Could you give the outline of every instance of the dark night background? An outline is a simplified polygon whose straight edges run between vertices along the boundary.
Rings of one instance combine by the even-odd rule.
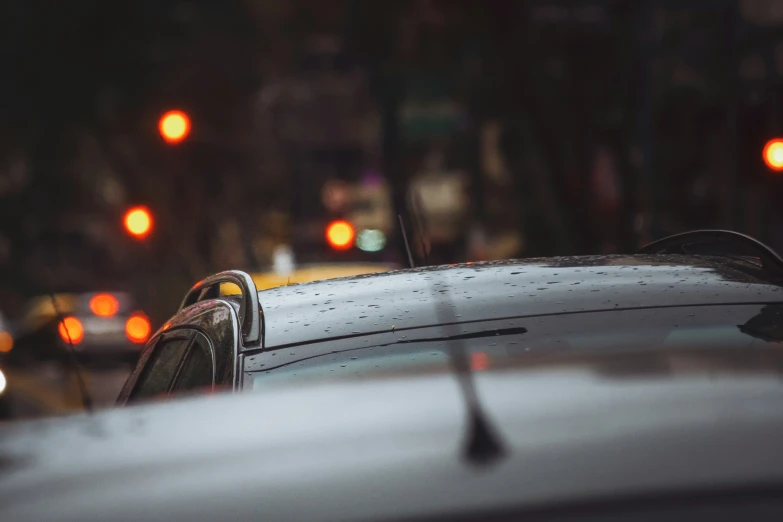
[[[0,16],[0,309],[13,318],[26,298],[51,291],[131,290],[158,324],[173,313],[185,290],[198,278],[226,268],[257,270],[269,265],[276,245],[291,244],[298,261],[359,259],[403,262],[395,214],[410,215],[408,191],[421,185],[421,204],[430,224],[431,262],[585,253],[630,252],[653,238],[694,228],[727,228],[745,232],[783,250],[782,175],[765,168],[761,152],[766,141],[782,133],[783,2],[722,0],[632,1],[500,0],[392,1],[370,0],[102,1],[2,0]],[[351,185],[389,187],[372,193],[388,203],[380,226],[391,239],[381,252],[331,252],[322,240],[325,223],[357,209],[328,210],[321,201],[322,186],[332,179]],[[192,119],[192,134],[180,145],[167,145],[157,132],[158,117],[168,109],[183,109]],[[124,233],[121,215],[133,204],[145,204],[154,212],[155,230],[140,242]]]

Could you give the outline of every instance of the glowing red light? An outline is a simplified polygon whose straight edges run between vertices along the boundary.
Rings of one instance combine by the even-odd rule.
[[[331,247],[338,250],[343,250],[350,249],[354,241],[355,233],[353,226],[348,222],[340,220],[330,223],[326,232],[326,239]]]
[[[65,318],[59,323],[58,332],[62,340],[74,344],[79,344],[83,339],[84,335],[84,331],[82,323],[74,317],[70,316]]]
[[[140,314],[135,314],[129,318],[126,323],[126,334],[129,340],[135,343],[145,343],[149,337],[151,330],[151,325],[148,319],[144,316]]]
[[[182,142],[189,135],[191,127],[190,119],[184,112],[176,110],[166,112],[160,119],[158,126],[161,135],[165,141],[171,144],[176,144]]]
[[[129,209],[124,216],[124,225],[128,233],[135,237],[141,239],[147,236],[151,231],[153,223],[152,216],[149,210],[145,207],[140,206]]]
[[[116,298],[110,294],[98,294],[93,296],[89,304],[91,310],[95,315],[103,317],[110,317],[115,315],[119,308],[119,304]]]

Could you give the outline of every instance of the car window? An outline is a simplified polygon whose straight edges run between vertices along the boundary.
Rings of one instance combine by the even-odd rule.
[[[210,344],[214,354],[215,374],[215,384],[222,386],[233,385],[236,359],[236,331],[233,325],[235,320],[235,313],[229,304],[215,306],[202,314],[192,319],[192,325],[196,328],[209,332],[209,341],[202,339],[205,343]]]
[[[162,395],[167,393],[186,352],[191,342],[191,336],[160,341],[151,354],[146,366],[142,372],[131,396],[132,402]]]
[[[211,391],[214,385],[215,367],[214,352],[208,339],[199,332],[178,333],[176,338],[160,341],[152,353],[131,397],[132,402],[172,394],[179,394],[201,391]]]
[[[178,393],[199,390],[211,389],[214,381],[214,362],[212,352],[206,340],[199,334],[193,342],[178,375],[176,383],[172,390]]]
[[[440,370],[449,364],[448,351],[454,343],[443,337],[457,335],[468,351],[472,368],[477,371],[502,364],[504,360],[545,353],[585,353],[591,351],[623,352],[656,348],[729,348],[744,349],[780,345],[783,339],[783,305],[720,305],[713,306],[673,307],[562,314],[465,324],[450,328],[437,327],[390,333],[380,342],[367,336],[358,340],[364,342],[366,347],[351,346],[345,340],[312,344],[286,350],[263,352],[246,359],[244,387],[256,389],[307,381],[350,378],[383,377],[384,373]]]

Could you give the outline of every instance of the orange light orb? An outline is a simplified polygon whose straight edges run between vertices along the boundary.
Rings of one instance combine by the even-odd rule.
[[[151,232],[153,220],[150,211],[145,207],[134,207],[127,211],[124,218],[124,224],[128,233],[140,239],[145,237]]]
[[[129,340],[135,343],[143,343],[147,341],[151,331],[151,325],[148,319],[144,315],[138,314],[134,314],[126,321],[126,334]]]
[[[82,323],[75,317],[70,316],[65,318],[59,323],[58,332],[63,341],[67,343],[78,344],[83,340],[84,334],[84,329]]]
[[[177,110],[167,111],[160,119],[158,126],[161,135],[165,141],[171,144],[181,143],[189,135],[191,127],[190,119],[184,112]]]
[[[763,158],[766,164],[771,170],[780,172],[783,171],[783,139],[779,138],[768,140],[763,150]]]
[[[119,308],[119,304],[116,298],[110,294],[97,294],[91,298],[89,305],[92,312],[96,315],[102,317],[111,317],[115,315]]]
[[[350,249],[354,241],[355,233],[353,226],[349,223],[345,221],[340,220],[330,223],[328,227],[327,226],[326,237],[327,241],[332,248],[339,250],[345,250]]]

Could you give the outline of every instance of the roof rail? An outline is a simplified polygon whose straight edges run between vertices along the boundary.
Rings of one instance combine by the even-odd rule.
[[[737,247],[742,247],[731,255],[740,256],[746,255],[760,258],[763,268],[783,275],[783,259],[775,250],[754,238],[741,233],[725,230],[696,230],[666,237],[643,246],[637,253],[642,254],[680,254],[725,255],[729,254],[715,254],[714,252],[698,251],[698,245],[709,243],[713,244],[721,242]]]
[[[220,297],[220,285],[226,283],[232,283],[239,287],[241,291],[240,307],[238,315],[244,346],[262,343],[264,327],[263,311],[259,301],[257,288],[251,276],[243,271],[231,270],[218,273],[201,280],[190,289],[183,300],[178,311],[186,307],[207,299],[214,299]]]

